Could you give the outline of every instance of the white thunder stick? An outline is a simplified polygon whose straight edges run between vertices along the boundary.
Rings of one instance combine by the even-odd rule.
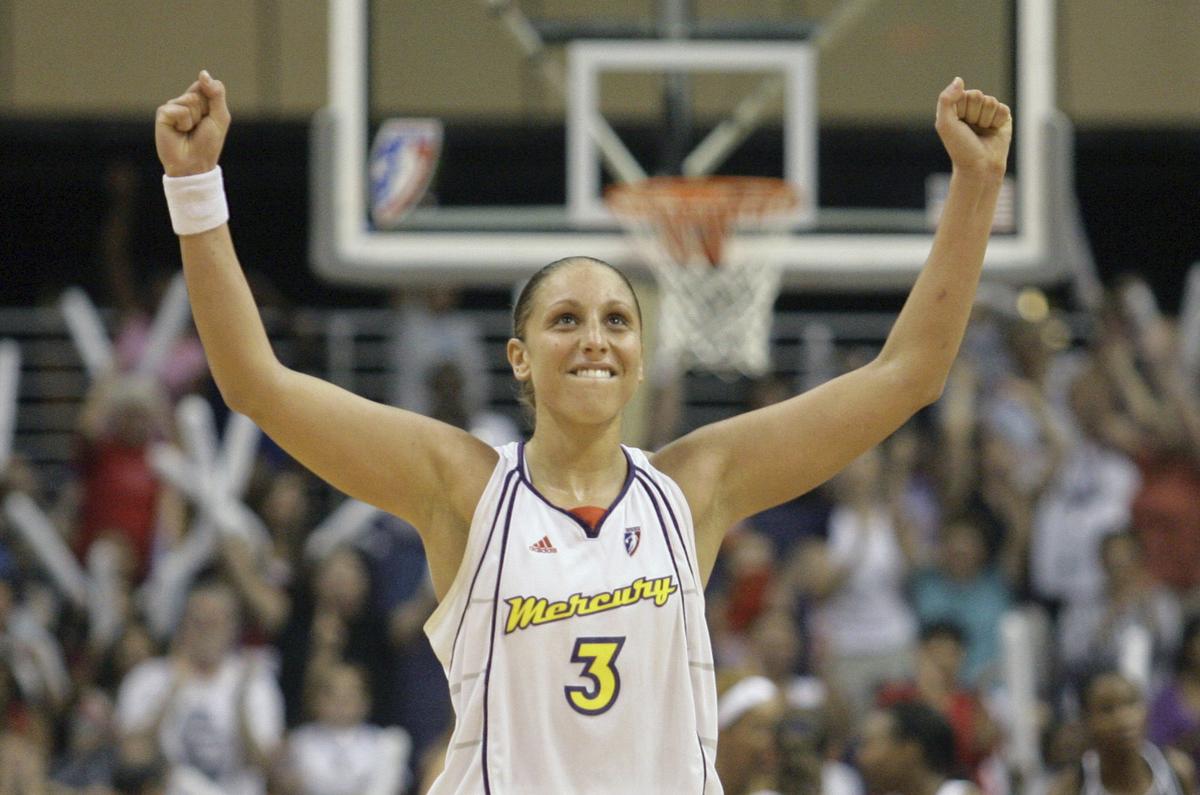
[[[204,518],[203,522],[211,522],[223,533],[235,535],[254,545],[269,542],[269,532],[259,517],[236,498],[231,497],[211,470],[204,471],[198,462],[188,460],[181,451],[169,444],[157,444],[151,447],[148,459],[156,474],[178,489],[199,508]]]
[[[1004,615],[1000,626],[1003,654],[1004,679],[1008,695],[1010,715],[1009,756],[1013,764],[1023,775],[1023,781],[1029,781],[1039,766],[1037,719],[1037,707],[1032,650],[1033,634],[1028,617],[1018,611],[1010,611]]]
[[[261,431],[257,425],[246,416],[235,412],[231,414],[226,423],[216,467],[222,487],[229,496],[236,498],[242,497],[251,474]]]
[[[1121,291],[1121,299],[1126,312],[1132,322],[1139,337],[1147,333],[1160,319],[1160,313],[1156,298],[1146,283],[1140,280],[1129,282]]]
[[[1200,262],[1192,265],[1187,276],[1179,315],[1178,330],[1181,364],[1189,379],[1189,384],[1193,383],[1200,369]]]
[[[320,561],[340,545],[354,539],[368,527],[381,512],[378,508],[357,500],[349,499],[344,502],[319,525],[310,535],[305,544],[305,556],[311,561]]]
[[[201,491],[195,467],[178,448],[166,443],[156,443],[151,446],[148,455],[148,461],[158,476],[175,486],[188,496],[200,497]]]
[[[118,602],[120,597],[119,564],[120,554],[115,543],[108,539],[99,539],[92,544],[87,554],[88,584],[89,642],[92,648],[103,652],[108,650],[117,639],[123,622]]]
[[[4,471],[11,457],[17,416],[21,359],[20,350],[15,340],[0,340],[0,474]]]
[[[189,494],[207,495],[214,487],[212,475],[216,467],[217,436],[211,406],[202,398],[196,395],[188,395],[181,399],[176,410],[176,418],[185,449],[193,462],[193,475],[201,482],[197,493],[194,484],[176,483]],[[196,499],[204,499],[200,495]]]
[[[96,381],[114,369],[114,358],[110,340],[96,308],[83,290],[77,287],[71,287],[64,292],[60,300],[60,308],[69,332],[91,380]]]
[[[182,274],[177,274],[172,281],[161,302],[150,330],[146,346],[142,353],[136,369],[139,374],[154,376],[160,371],[176,342],[181,335],[190,317],[190,309],[185,282]]]
[[[9,494],[4,503],[4,513],[18,531],[62,593],[78,607],[86,607],[88,596],[86,577],[51,521],[30,497],[23,493],[15,492]]]
[[[805,325],[802,331],[804,371],[801,387],[804,392],[819,386],[834,377],[834,335],[832,330],[826,323],[812,322]]]
[[[196,575],[212,558],[216,550],[217,531],[212,521],[202,520],[194,523],[184,542],[164,556],[154,567],[150,577],[139,591],[138,599],[146,616],[150,632],[160,640],[168,638],[172,635],[183,612],[187,592]]]
[[[1150,632],[1146,627],[1139,624],[1132,624],[1125,627],[1119,632],[1117,640],[1119,645],[1118,666],[1122,674],[1144,691],[1150,683],[1152,648],[1152,640]]]

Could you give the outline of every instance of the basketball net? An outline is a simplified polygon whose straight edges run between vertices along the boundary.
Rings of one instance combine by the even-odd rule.
[[[693,367],[721,374],[741,373],[751,377],[760,377],[770,370],[770,337],[773,307],[780,288],[780,264],[777,252],[799,200],[793,188],[783,180],[760,177],[659,177],[610,187],[605,200],[631,236],[638,251],[653,272],[661,292],[656,372],[667,377]]]

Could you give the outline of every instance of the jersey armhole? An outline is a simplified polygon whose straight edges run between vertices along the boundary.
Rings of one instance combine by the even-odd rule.
[[[515,466],[514,461],[508,454],[510,448],[515,448],[515,443],[497,449],[499,456],[496,465],[473,515],[464,552],[449,589],[425,623],[423,628],[434,649],[438,651],[438,636],[447,615],[463,597],[463,593],[473,575],[485,541],[488,522],[481,521],[481,517],[493,511],[503,495],[502,483]]]

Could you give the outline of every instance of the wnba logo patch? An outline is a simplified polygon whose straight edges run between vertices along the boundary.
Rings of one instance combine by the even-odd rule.
[[[640,539],[641,533],[640,526],[625,528],[623,537],[624,543],[624,547],[628,555],[634,555],[640,544]]]
[[[377,228],[388,229],[396,227],[400,222],[425,195],[440,157],[443,135],[442,123],[434,119],[390,119],[381,126],[374,139],[370,154],[370,192],[372,220]]]

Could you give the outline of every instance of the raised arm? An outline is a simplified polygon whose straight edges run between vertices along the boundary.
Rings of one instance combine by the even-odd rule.
[[[981,91],[967,91],[958,77],[938,97],[935,126],[954,166],[948,196],[929,256],[879,356],[866,365],[797,397],[699,429],[660,451],[654,462],[679,482],[694,510],[703,569],[711,566],[726,528],[735,521],[812,489],[900,427],[912,414],[939,397],[964,333],[978,281],[1008,154],[1012,128],[1009,108]]]
[[[297,460],[343,492],[402,517],[421,530],[437,594],[443,594],[457,571],[474,507],[497,459],[494,451],[465,432],[422,416],[365,400],[335,386],[283,366],[273,353],[218,206],[224,203],[215,171],[230,121],[224,86],[204,71],[186,92],[157,109],[156,144],[167,178],[189,177],[184,183],[165,181],[170,191],[185,194],[172,202],[172,217],[176,224],[192,311],[215,381],[229,407],[248,416]],[[211,219],[206,224],[188,223],[196,216]],[[194,227],[216,225],[199,232]]]

